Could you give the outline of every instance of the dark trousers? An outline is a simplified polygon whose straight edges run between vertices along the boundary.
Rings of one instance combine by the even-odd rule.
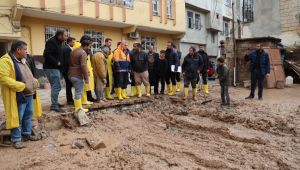
[[[131,86],[136,86],[134,76],[133,70],[130,74],[131,84]]]
[[[171,72],[170,68],[167,72],[166,77],[166,84],[169,85],[172,81],[172,85],[176,85],[176,73],[175,72]]]
[[[221,83],[220,87],[221,85],[221,96],[222,104],[230,104],[229,89],[228,91],[229,87],[228,85],[222,85]]]
[[[66,86],[66,93],[67,103],[69,103],[73,102],[72,89],[72,84],[69,79],[67,75],[63,75],[64,77],[65,82]]]
[[[165,89],[165,75],[156,75],[155,78],[154,93],[157,94],[158,94],[158,93],[159,81],[161,85],[161,88],[160,93],[163,94]]]
[[[154,71],[154,69],[148,69],[149,76],[149,80],[150,86],[155,86],[155,84],[156,82],[155,83],[156,77],[155,79],[156,75]]]
[[[188,88],[191,83],[192,88],[196,88],[197,82],[198,82],[197,79],[198,81],[197,76],[193,77],[184,76],[184,87],[187,88]]]
[[[180,82],[181,81],[180,74],[182,73],[177,72],[179,73],[176,73],[175,77],[177,82]]]
[[[129,82],[128,77],[128,72],[117,72],[116,75],[116,86],[114,87],[119,88],[125,89],[127,88],[128,80]]]
[[[206,85],[207,85],[207,79],[208,75],[207,71],[203,71],[201,72],[202,76],[203,84]]]
[[[251,91],[250,96],[253,97],[255,96],[256,85],[258,82],[258,97],[262,97],[263,93],[264,79],[264,75],[259,72],[261,71],[257,71],[255,70],[251,72]]]

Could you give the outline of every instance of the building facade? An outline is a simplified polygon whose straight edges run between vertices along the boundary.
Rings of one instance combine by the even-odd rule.
[[[185,26],[186,30],[185,36],[181,39],[180,44],[180,49],[183,54],[187,54],[190,46],[204,45],[209,56],[214,57],[220,56],[219,47],[220,41],[224,40],[228,37],[232,36],[232,1],[230,0],[185,0],[186,8],[185,7],[186,22]]]
[[[282,39],[282,44],[288,46],[292,46],[296,44],[300,45],[300,0],[245,0],[239,0],[241,5],[240,8],[240,18],[242,22],[242,30],[241,32],[242,38],[263,37],[271,36],[276,37]]]
[[[165,49],[167,41],[177,41],[183,36],[185,29],[183,24],[185,20],[185,15],[180,11],[184,11],[185,5],[184,0],[147,0],[143,1],[125,0],[32,0],[28,1],[20,0],[1,0],[0,5],[1,14],[6,13],[0,19],[0,24],[6,27],[0,27],[0,48],[1,54],[6,52],[12,40],[17,39],[23,40],[28,43],[29,53],[35,56],[41,56],[45,46],[45,42],[54,35],[57,29],[63,29],[67,30],[69,35],[79,40],[82,35],[90,35],[94,41],[94,52],[103,45],[105,37],[113,39],[113,49],[119,40],[128,40],[130,48],[134,42],[141,42],[144,48],[151,44],[158,50]]]

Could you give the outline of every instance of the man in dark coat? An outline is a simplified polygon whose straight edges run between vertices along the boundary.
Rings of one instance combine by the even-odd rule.
[[[269,55],[263,50],[263,46],[261,44],[257,44],[256,46],[256,50],[245,56],[245,61],[250,61],[251,81],[251,91],[250,95],[245,99],[253,99],[255,95],[255,91],[257,82],[258,82],[258,96],[259,100],[262,100],[263,90],[264,83],[264,79],[265,77],[269,77],[270,73],[270,66]]]
[[[150,93],[151,91],[151,86],[155,86],[155,82],[156,78],[155,77],[154,66],[154,62],[159,58],[159,54],[154,51],[154,48],[151,44],[149,47],[148,58],[149,56],[148,61],[149,62],[148,65],[149,78],[150,88]]]
[[[166,55],[165,55],[169,65],[168,71],[166,77],[166,81],[168,93],[171,96],[175,95],[177,90],[176,83],[176,74],[180,65],[177,51],[172,47],[174,47],[174,43],[172,42],[168,42],[167,45]],[[174,68],[172,71],[172,67]]]
[[[66,86],[66,91],[67,105],[74,105],[73,97],[72,92],[72,84],[69,79],[68,76],[69,67],[70,61],[70,55],[73,49],[74,44],[75,42],[75,38],[71,37],[68,37],[67,42],[67,44],[63,46],[63,50],[62,69],[62,73],[65,80]]]
[[[62,47],[64,42],[67,38],[67,32],[64,30],[58,30],[55,35],[55,36],[51,38],[46,42],[45,49],[43,55],[43,56],[45,60],[43,65],[43,69],[44,69],[51,86],[51,105],[50,110],[52,110],[56,112],[64,112],[66,111],[61,108],[63,106],[58,103],[58,98],[60,90],[61,90],[61,86],[60,82],[62,65],[62,56],[63,58]]]
[[[198,54],[201,55],[201,56],[203,60],[203,69],[201,70],[203,85],[204,83],[204,91],[207,95],[209,93],[208,89],[208,85],[207,81],[208,73],[207,74],[209,63],[209,59],[207,53],[205,51],[204,46],[200,45],[199,48]]]

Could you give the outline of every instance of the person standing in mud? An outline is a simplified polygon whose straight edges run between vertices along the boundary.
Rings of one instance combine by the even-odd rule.
[[[189,88],[189,84],[191,84],[192,88],[193,100],[196,100],[196,89],[197,79],[200,72],[203,67],[203,61],[200,55],[196,53],[196,49],[194,47],[190,47],[189,52],[189,53],[184,59],[182,66],[182,70],[184,78],[184,99],[187,99]]]
[[[257,44],[256,46],[256,50],[245,56],[245,60],[246,62],[250,61],[251,81],[251,91],[249,96],[244,99],[253,99],[255,96],[255,92],[257,81],[258,83],[258,99],[261,100],[262,100],[263,90],[264,82],[264,78],[270,76],[270,66],[269,55],[264,50],[262,44]]]
[[[206,53],[203,45],[200,45],[199,48],[198,54],[202,57],[203,61],[203,69],[201,71],[202,79],[204,86],[204,91],[207,95],[209,93],[208,86],[208,80],[207,82],[208,77],[208,73],[209,59],[207,53]],[[198,79],[198,83],[199,82],[200,80],[200,76]],[[198,84],[197,82],[197,86]]]
[[[177,51],[172,48],[175,46],[173,42],[168,42],[167,45],[167,49],[165,53],[166,59],[168,60],[169,68],[168,66],[168,71],[166,76],[166,80],[168,95],[172,96],[175,95],[176,95],[177,88],[176,85],[176,74],[178,70],[179,65],[180,65]]]
[[[155,79],[154,64],[157,59],[158,61],[159,55],[159,54],[154,51],[154,48],[151,44],[149,47],[148,58],[149,56],[148,63],[148,69],[149,75],[150,91],[151,94],[151,86],[155,86],[155,82],[156,78]]]
[[[226,105],[229,106],[230,104],[230,99],[228,90],[229,86],[229,72],[228,67],[224,63],[224,59],[222,58],[218,58],[217,61],[218,66],[217,70],[219,81],[221,88],[221,94],[222,106]]]

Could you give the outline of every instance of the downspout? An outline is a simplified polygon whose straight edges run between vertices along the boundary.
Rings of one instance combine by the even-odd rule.
[[[236,50],[236,46],[235,31],[235,21],[234,6],[236,4],[232,3],[232,21],[233,35],[233,39],[232,37],[233,43],[233,49],[234,65],[234,79],[233,86],[236,87],[236,73],[237,73],[236,71],[237,67],[236,69],[237,65]]]

